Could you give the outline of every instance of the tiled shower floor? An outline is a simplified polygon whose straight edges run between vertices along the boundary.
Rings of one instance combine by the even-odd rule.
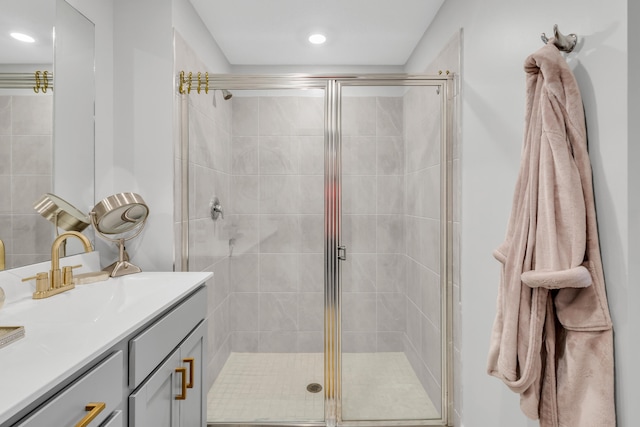
[[[208,422],[235,422],[320,421],[324,419],[324,392],[310,393],[306,388],[309,383],[323,384],[323,353],[231,353],[219,376],[207,395]],[[343,420],[438,419],[439,414],[418,380],[404,353],[348,353],[343,355]]]

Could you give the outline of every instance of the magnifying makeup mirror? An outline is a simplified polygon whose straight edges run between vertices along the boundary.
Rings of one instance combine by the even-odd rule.
[[[140,268],[129,262],[129,256],[126,251],[124,243],[128,240],[133,239],[141,233],[149,213],[148,207],[140,195],[133,193],[120,193],[108,197],[97,203],[89,214],[95,230],[106,240],[117,243],[119,247],[119,259],[104,269],[112,277],[141,272]]]
[[[59,236],[59,227],[65,231],[74,231],[81,232],[91,224],[88,216],[63,199],[53,194],[45,193],[39,200],[34,203],[34,209],[46,219],[54,223],[56,236]],[[60,257],[66,256],[66,239],[62,244],[60,250]]]

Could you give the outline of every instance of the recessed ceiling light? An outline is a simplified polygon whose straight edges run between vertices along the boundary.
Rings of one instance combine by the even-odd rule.
[[[324,34],[314,34],[310,35],[308,39],[310,43],[315,44],[322,44],[326,42],[326,36],[322,35]]]
[[[14,39],[24,42],[31,43],[35,42],[35,39],[32,37],[25,34],[15,32],[10,34]]]

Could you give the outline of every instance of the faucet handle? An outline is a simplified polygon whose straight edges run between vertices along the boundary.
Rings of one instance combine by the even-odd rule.
[[[68,266],[63,266],[62,271],[62,286],[64,286],[69,285],[74,283],[72,269],[82,267],[81,263],[80,265]]]
[[[45,292],[49,290],[50,284],[49,280],[49,276],[47,272],[41,272],[36,274],[36,276],[27,277],[22,279],[22,283],[31,280],[36,280],[36,289],[35,293]]]

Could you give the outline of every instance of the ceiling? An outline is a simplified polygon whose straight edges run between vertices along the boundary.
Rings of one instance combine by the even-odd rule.
[[[190,0],[230,63],[234,65],[404,65],[445,0],[217,0]],[[316,32],[324,33],[328,39],[324,45],[312,45],[307,40],[308,36]]]
[[[48,0],[2,0],[0,16],[0,41],[1,63],[6,64],[45,64],[53,62],[53,29],[55,17],[55,2]],[[10,32],[18,32],[30,35],[36,39],[35,43],[26,43],[18,41],[9,36]]]
[[[194,0],[190,0],[230,63],[238,65],[404,65],[434,17],[444,0]],[[53,59],[52,27],[55,15],[55,2],[50,0],[2,0],[0,19],[0,50],[3,64],[51,63]],[[36,38],[36,43],[28,44],[14,40],[7,34],[14,31],[30,34]],[[328,40],[324,45],[312,45],[306,39],[313,32],[323,32]]]

